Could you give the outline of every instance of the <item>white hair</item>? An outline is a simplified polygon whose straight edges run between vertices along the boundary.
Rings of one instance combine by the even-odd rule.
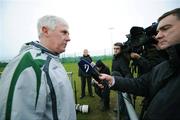
[[[37,26],[39,38],[42,34],[42,27],[47,27],[51,30],[55,30],[55,29],[58,23],[59,24],[60,23],[62,25],[68,27],[68,25],[66,21],[62,18],[55,16],[49,15],[48,15],[41,17],[38,21]]]

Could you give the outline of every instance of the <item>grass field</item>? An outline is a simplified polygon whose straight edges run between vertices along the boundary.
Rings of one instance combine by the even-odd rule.
[[[102,112],[100,109],[100,98],[94,93],[95,96],[94,97],[86,96],[85,98],[81,99],[79,99],[81,92],[81,82],[79,77],[78,76],[78,67],[77,63],[65,63],[64,66],[66,70],[66,71],[71,72],[73,73],[72,78],[72,79],[76,81],[77,97],[77,102],[78,104],[89,105],[90,109],[90,112],[85,114],[79,112],[78,114],[77,112],[77,119],[80,120],[115,120],[115,114],[112,110],[116,105],[116,93],[115,91],[111,91],[110,96],[110,104],[111,110],[110,110],[106,112]],[[104,61],[104,62],[107,66],[111,66],[111,61],[109,60]],[[88,94],[87,85],[86,87],[86,94]],[[94,88],[93,89],[94,91]]]

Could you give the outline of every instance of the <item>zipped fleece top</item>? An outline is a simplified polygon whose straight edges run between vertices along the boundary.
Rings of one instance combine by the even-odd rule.
[[[76,116],[75,105],[72,87],[66,72],[59,60],[59,56],[51,53],[37,42],[32,42],[24,45],[21,50],[18,56],[15,57],[12,61],[8,63],[2,74],[0,82],[0,120],[76,120]]]

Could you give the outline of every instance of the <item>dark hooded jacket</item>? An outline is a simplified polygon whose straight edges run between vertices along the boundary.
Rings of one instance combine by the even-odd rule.
[[[141,96],[144,96],[149,98],[149,104],[143,118],[143,120],[180,120],[180,68],[180,45],[176,45],[175,47],[172,47],[167,50],[169,54],[169,60],[167,60],[154,67],[151,71],[146,74],[144,74],[140,77],[135,79],[127,78],[123,78],[118,76],[114,76],[115,80],[115,81],[114,87],[113,85],[111,89],[114,89],[122,91],[126,91],[126,92]]]

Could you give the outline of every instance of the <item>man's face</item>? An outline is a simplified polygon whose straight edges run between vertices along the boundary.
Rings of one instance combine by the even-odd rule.
[[[84,49],[83,54],[85,56],[89,55],[88,54],[88,50],[86,49]]]
[[[120,46],[114,46],[114,55],[116,55],[120,53],[121,53],[121,50]]]
[[[48,34],[47,38],[48,36],[49,46],[48,44],[49,49],[53,51],[53,52],[60,53],[64,52],[67,44],[68,41],[69,43],[70,39],[69,34],[68,27],[60,24],[58,24],[55,29],[56,30],[48,30]]]
[[[156,36],[157,41],[158,39],[158,43],[157,45],[160,49],[164,49],[168,48],[168,47],[178,43],[180,43],[180,21],[177,17],[173,15],[170,15],[166,17],[161,20],[158,25],[157,30],[158,34]]]

